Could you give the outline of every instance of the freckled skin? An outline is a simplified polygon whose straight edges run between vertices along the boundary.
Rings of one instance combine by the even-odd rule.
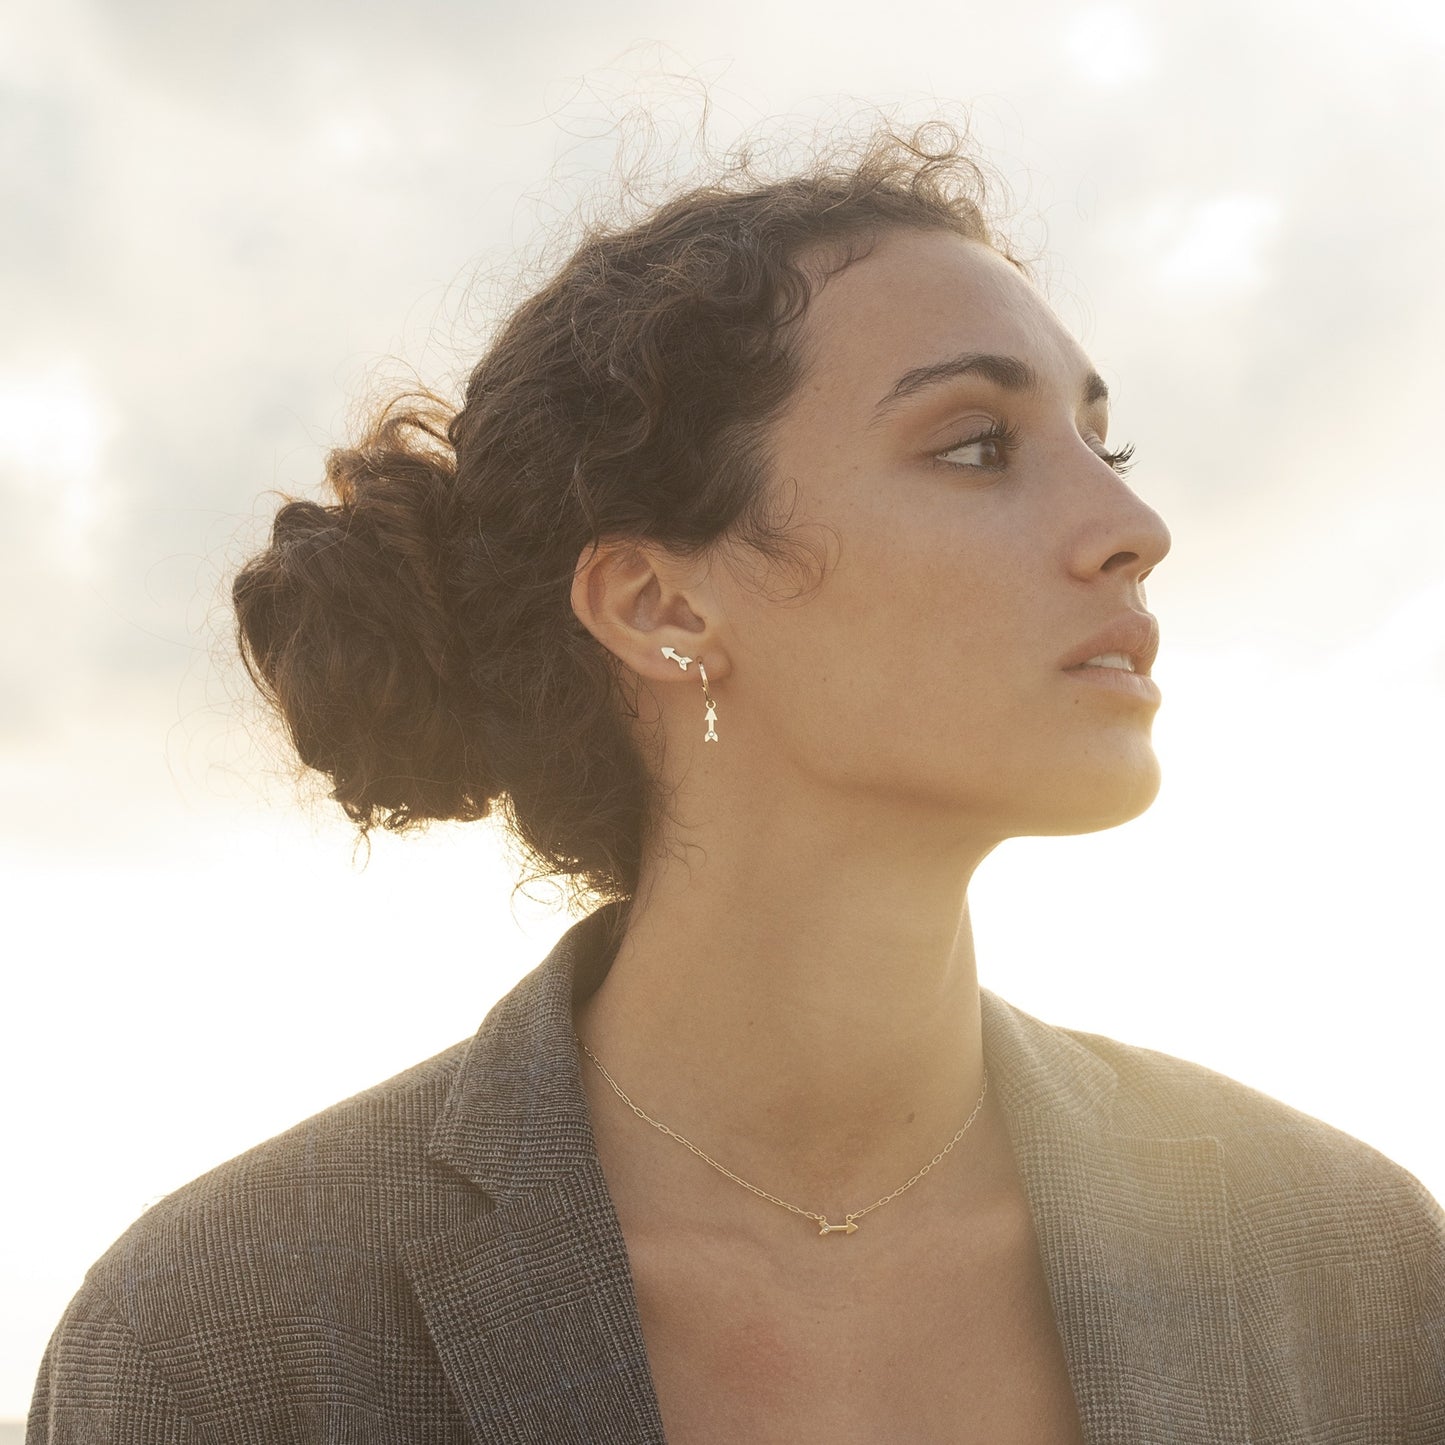
[[[919,796],[966,814],[970,826],[995,836],[1084,831],[1121,822],[1146,808],[1158,789],[1158,769],[1140,712],[1061,683],[1054,664],[1063,651],[1129,606],[1142,609],[1142,575],[1170,545],[1166,527],[1098,454],[1107,430],[1107,405],[1082,403],[1081,384],[1093,366],[1029,283],[995,252],[948,234],[889,235],[868,258],[831,279],[814,299],[804,326],[811,364],[795,404],[774,431],[774,483],[796,489],[798,526],[831,536],[836,566],[819,592],[797,606],[780,607],[741,588],[726,590],[726,614],[739,640],[734,709],[766,731],[784,767],[820,771],[833,787]],[[965,349],[1024,358],[1044,381],[1038,397],[1015,397],[982,380],[961,379],[867,426],[875,402],[906,369]],[[1021,433],[1017,452],[1002,470],[946,468],[931,455],[993,419],[1012,423]]]
[[[719,1146],[839,1219],[851,1194],[906,1178],[959,1126],[958,1099],[978,1097],[978,997],[965,893],[976,866],[1005,838],[1109,828],[1142,812],[1158,792],[1159,767],[1149,739],[1154,709],[1059,668],[1062,657],[1127,611],[1144,611],[1143,579],[1169,550],[1169,531],[1101,455],[1107,448],[1107,405],[1086,399],[1092,363],[1035,290],[997,251],[949,233],[895,231],[815,292],[797,337],[805,363],[797,391],[770,430],[770,480],[802,540],[827,543],[830,568],[817,590],[799,592],[729,546],[691,563],[630,542],[581,559],[571,598],[579,616],[638,679],[642,727],[659,730],[654,757],[670,802],[665,834],[648,851],[629,930],[604,985],[578,1012],[598,1056]],[[964,353],[1000,354],[1033,369],[1039,383],[1026,393],[971,375],[911,395],[876,419],[876,404],[906,372]],[[684,675],[662,647],[706,663],[719,741],[706,741],[698,665]],[[977,440],[1003,427],[1016,438],[1007,448]],[[677,1149],[661,1135],[636,1147]]]
[[[1169,549],[1168,529],[1107,461],[1107,406],[1087,398],[1093,365],[1027,280],[993,250],[946,232],[893,232],[814,294],[796,337],[804,363],[797,391],[768,431],[769,476],[800,540],[826,543],[831,564],[816,589],[797,593],[728,543],[695,560],[626,542],[580,558],[573,608],[633,676],[669,815],[644,857],[637,904],[605,985],[579,1009],[579,1029],[615,1073],[732,1156],[822,1202],[812,1206],[834,1219],[838,1201],[895,1187],[959,1127],[958,1101],[979,1095],[978,997],[965,890],[977,865],[1006,837],[1103,829],[1137,815],[1156,795],[1160,771],[1149,740],[1153,708],[1060,669],[1062,658],[1125,613],[1144,610],[1143,580]],[[923,390],[876,414],[902,375],[966,353],[1010,357],[1038,379],[1026,392],[974,374]],[[662,648],[707,663],[720,740],[706,742],[698,666],[683,674]],[[1003,429],[1009,446],[981,439]]]
[[[1137,816],[1157,793],[1151,707],[1061,670],[1063,657],[1144,601],[1143,580],[1169,549],[1169,532],[1109,463],[1106,406],[1085,396],[1093,365],[1028,282],[992,250],[947,233],[894,232],[816,293],[798,331],[806,363],[798,390],[770,430],[770,479],[801,540],[826,544],[829,571],[811,592],[727,543],[689,560],[627,542],[580,558],[572,606],[636,681],[641,740],[668,799],[667,819],[648,849],[628,930],[603,985],[577,1008],[577,1030],[638,1102],[764,1190],[835,1222],[899,1187],[956,1132],[981,1089],[983,1043],[967,889],[978,864],[1007,837],[1098,830]],[[819,1238],[817,1225],[743,1191],[625,1109],[591,1067],[583,1070],[598,1150],[634,1265],[645,1337],[670,1441],[911,1441],[918,1445],[1074,1445],[1082,1439],[1031,1223],[1001,1115],[987,1106],[955,1152],[914,1189],[863,1218],[856,1234]],[[968,353],[1012,357],[1038,378],[1026,393],[974,375],[913,394],[875,420],[875,406],[906,373]],[[720,740],[704,742],[702,688],[660,649],[706,661]]]

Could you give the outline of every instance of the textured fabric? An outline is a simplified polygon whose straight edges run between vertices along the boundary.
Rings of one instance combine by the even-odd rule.
[[[476,1037],[242,1155],[155,1205],[95,1265],[55,1332],[40,1372],[27,1437],[29,1444],[221,1445],[225,1442],[572,1445],[664,1441],[623,1240],[597,1157],[572,1034],[572,1007],[605,973],[616,910],[603,909],[570,928],[547,958],[490,1012]],[[1029,1198],[1071,1380],[1089,1444],[1440,1445],[1445,1441],[1445,1217],[1414,1178],[1363,1144],[1215,1073],[1162,1055],[1046,1025],[984,993],[984,1047]]]

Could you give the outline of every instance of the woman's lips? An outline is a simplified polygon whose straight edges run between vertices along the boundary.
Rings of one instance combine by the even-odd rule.
[[[1162,694],[1156,683],[1148,676],[1118,668],[1080,665],[1066,670],[1066,675],[1076,678],[1089,685],[1109,690],[1121,695],[1157,706],[1162,702]]]

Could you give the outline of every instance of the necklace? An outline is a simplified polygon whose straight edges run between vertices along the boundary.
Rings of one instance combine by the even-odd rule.
[[[574,1033],[577,1043],[597,1067],[619,1098],[637,1115],[651,1125],[680,1143],[719,1172],[756,1195],[818,1224],[820,1237],[835,1234],[850,1235],[858,1230],[857,1221],[867,1214],[896,1198],[916,1183],[949,1153],[969,1129],[982,1109],[988,1087],[987,1069],[983,1072],[982,1089],[975,1106],[963,1125],[945,1147],[898,1189],[860,1210],[846,1214],[842,1223],[833,1224],[823,1215],[786,1202],[748,1182],[712,1158],[690,1141],[649,1115],[630,1099],[588,1046]]]

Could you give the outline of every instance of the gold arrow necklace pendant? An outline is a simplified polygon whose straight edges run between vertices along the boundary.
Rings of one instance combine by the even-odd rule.
[[[821,1215],[789,1203],[749,1182],[713,1159],[693,1143],[647,1113],[631,1100],[593,1052],[574,1034],[577,1044],[596,1066],[619,1099],[638,1117],[676,1140],[710,1166],[750,1192],[797,1215],[808,1218],[819,1224],[819,1237],[835,1234],[850,1235],[857,1232],[859,1218],[888,1203],[909,1189],[944,1158],[964,1136],[981,1112],[988,1090],[988,1073],[984,1070],[981,1090],[973,1109],[962,1126],[940,1152],[897,1189],[863,1209],[846,1214],[843,1223],[831,1224]],[[716,735],[711,726],[714,716],[712,700],[706,693],[706,670],[702,674],[710,728],[704,740],[715,740]],[[675,656],[684,669],[694,659]],[[672,648],[663,648],[664,655],[674,656]]]

